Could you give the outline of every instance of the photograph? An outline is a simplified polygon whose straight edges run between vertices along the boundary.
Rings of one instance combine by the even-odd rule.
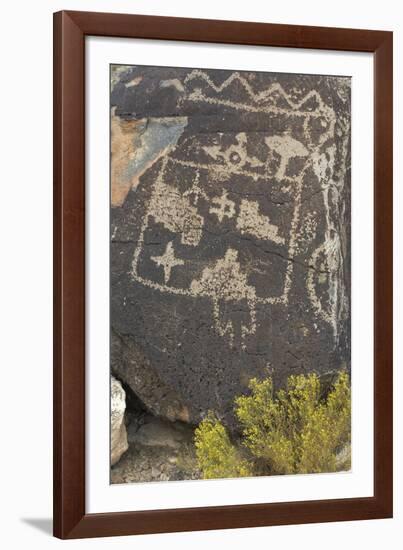
[[[351,467],[351,76],[111,64],[110,71],[110,478],[112,484],[349,472]]]
[[[205,550],[277,549],[288,550],[395,549],[403,533],[403,429],[403,399],[395,398],[403,381],[403,340],[398,320],[403,320],[403,292],[399,292],[403,261],[397,235],[403,235],[403,164],[392,149],[403,140],[403,110],[396,104],[403,94],[403,19],[392,0],[374,6],[339,0],[336,6],[315,0],[280,2],[184,2],[180,0],[25,2],[17,0],[3,4],[2,49],[4,70],[2,127],[3,143],[2,284],[3,340],[1,349],[4,368],[1,537],[5,549],[53,550],[68,549]]]

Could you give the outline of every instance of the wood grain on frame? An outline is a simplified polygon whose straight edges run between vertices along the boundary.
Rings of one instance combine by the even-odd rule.
[[[148,16],[82,12],[59,12],[54,15],[54,533],[59,539],[228,528],[380,518],[392,517],[392,181],[392,66],[393,36],[391,32],[228,21],[157,17]],[[319,49],[374,53],[374,196],[375,202],[374,347],[375,374],[374,387],[374,497],[363,498],[145,511],[96,514],[86,514],[85,509],[85,127],[85,73],[84,58],[85,38],[89,35],[136,38]]]

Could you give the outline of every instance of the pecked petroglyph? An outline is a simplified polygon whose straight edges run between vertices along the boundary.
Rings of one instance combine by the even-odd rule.
[[[161,176],[157,180],[153,192],[148,211],[148,216],[152,216],[155,222],[162,224],[173,233],[181,233],[181,243],[195,246],[199,243],[202,232],[202,228],[204,221],[202,216],[198,214],[197,209],[191,205],[190,201],[187,197],[180,193],[176,187],[165,182]]]
[[[212,206],[210,207],[209,212],[216,215],[219,221],[222,222],[224,217],[231,218],[235,215],[235,204],[232,200],[228,199],[227,191],[224,190],[221,196],[216,196],[211,199]]]
[[[159,99],[155,101],[144,92],[143,104],[134,118],[112,114],[112,205],[123,207],[130,192],[138,193],[143,207],[141,218],[134,220],[138,231],[129,269],[131,283],[165,295],[210,303],[211,321],[216,333],[232,350],[239,346],[248,352],[268,326],[267,318],[281,310],[284,315],[305,300],[304,313],[328,326],[335,346],[340,342],[340,328],[349,316],[349,289],[346,285],[346,238],[341,225],[348,217],[345,202],[349,147],[349,113],[338,113],[349,100],[349,88],[342,78],[334,81],[338,104],[330,98],[331,88],[317,77],[290,78],[294,85],[287,85],[287,78],[274,75],[259,76],[249,73],[199,70],[166,70],[152,84]],[[148,73],[138,69],[132,73],[122,72],[126,94],[137,93],[150,84]],[[171,116],[150,117],[151,103],[158,112],[164,111]]]
[[[341,206],[341,197],[345,183],[347,152],[347,137],[342,140],[342,159],[341,168],[336,174],[335,165],[336,149],[333,145],[320,154],[316,153],[313,158],[313,165],[314,171],[321,185],[326,222],[324,240],[314,251],[311,257],[311,265],[316,270],[321,260],[321,267],[327,276],[320,278],[314,276],[315,271],[311,270],[308,274],[306,281],[307,290],[312,304],[317,314],[332,326],[335,341],[338,341],[340,323],[347,317],[349,308],[346,288],[344,282],[344,260],[341,241],[338,229],[334,219],[333,211],[338,211]],[[325,283],[327,287],[326,296],[321,299],[318,295],[317,289],[320,283]]]
[[[237,72],[232,73],[226,80],[219,85],[215,84],[205,71],[195,69],[185,77],[185,85],[195,80],[207,83],[209,88],[215,92],[215,97],[206,95],[200,88],[194,88],[187,97],[188,100],[220,104],[237,109],[255,112],[273,112],[279,114],[314,117],[331,113],[332,109],[324,103],[320,95],[316,90],[312,90],[304,96],[300,101],[294,101],[289,93],[288,95],[279,83],[274,83],[264,90],[260,92],[255,92],[249,82]],[[243,88],[252,101],[251,103],[240,103],[217,97],[230,86],[237,81]],[[313,98],[316,102],[316,108],[312,110],[303,109]],[[277,99],[279,96],[287,104],[286,108],[279,106]]]
[[[164,252],[161,256],[152,256],[151,258],[157,265],[162,267],[164,272],[164,277],[165,283],[168,283],[170,279],[172,269],[177,266],[184,265],[184,261],[179,258],[176,258],[175,255],[172,242],[169,242]]]
[[[259,204],[255,201],[248,201],[246,198],[241,201],[239,213],[237,220],[237,228],[240,230],[241,234],[249,234],[261,239],[265,239],[280,244],[285,244],[285,239],[279,235],[279,231],[278,227],[271,223],[269,218],[260,213],[259,212]]]
[[[289,160],[294,157],[306,157],[309,153],[302,143],[287,135],[280,136],[276,135],[275,136],[267,137],[265,141],[269,148],[276,152],[280,157],[280,164],[276,174],[276,178],[280,179],[284,178]]]
[[[247,163],[251,168],[256,167],[264,166],[264,163],[255,157],[248,155],[246,146],[247,144],[247,138],[245,133],[241,132],[235,136],[236,142],[225,149],[218,145],[208,146],[203,147],[204,151],[212,158],[215,160],[221,160],[227,169],[236,167],[242,169]]]
[[[206,296],[212,299],[213,305],[213,317],[218,331],[221,336],[227,336],[232,347],[234,340],[234,327],[231,319],[226,322],[221,320],[220,309],[220,302],[225,301],[240,302],[245,301],[249,308],[250,322],[248,325],[242,325],[242,338],[256,331],[256,314],[255,310],[256,298],[256,292],[254,287],[248,284],[248,280],[246,274],[242,271],[241,266],[238,260],[238,254],[236,250],[228,249],[225,254],[224,258],[217,261],[213,267],[208,267],[203,271],[200,279],[191,281],[191,290],[194,296]]]
[[[181,83],[179,79],[175,78],[176,79],[170,79],[164,80],[160,82],[160,87],[162,88],[166,88],[173,87],[180,92],[184,92],[184,87],[182,83]]]
[[[246,134],[242,132],[234,136],[231,144],[224,145],[220,139],[220,133],[215,137],[212,144],[208,145],[201,144],[200,141],[190,137],[188,141],[194,141],[193,149],[205,153],[203,161],[196,162],[188,159],[177,158],[176,156],[169,157],[172,162],[198,170],[203,169],[209,171],[209,177],[213,180],[219,182],[228,179],[228,175],[240,175],[250,177],[256,182],[267,177],[268,173],[275,173],[270,168],[267,163],[253,156],[248,154],[247,147],[248,143]]]

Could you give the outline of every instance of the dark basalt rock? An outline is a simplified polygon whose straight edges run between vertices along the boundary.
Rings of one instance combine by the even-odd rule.
[[[349,368],[350,354],[350,78],[149,67],[117,67],[112,67],[112,140],[111,285],[112,371],[131,388],[153,413],[169,418],[197,422],[211,409],[231,426],[234,396],[246,391],[249,379],[272,375],[277,385],[283,385],[288,375],[314,371],[329,378],[341,368]]]

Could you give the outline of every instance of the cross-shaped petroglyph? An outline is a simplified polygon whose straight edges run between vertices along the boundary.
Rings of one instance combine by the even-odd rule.
[[[232,200],[228,199],[227,191],[223,191],[222,195],[214,197],[211,200],[212,204],[218,206],[211,206],[208,212],[215,214],[218,218],[221,223],[223,221],[224,217],[231,218],[235,215],[235,204]]]
[[[273,136],[269,131],[259,133],[259,152],[252,155],[247,133],[239,132],[223,140],[219,132],[208,144],[196,135],[173,141],[159,160],[159,172],[152,185],[148,202],[132,264],[132,275],[134,280],[152,289],[170,294],[211,300],[214,325],[218,333],[234,345],[235,323],[226,316],[224,305],[236,304],[243,305],[249,313],[249,319],[241,322],[241,345],[245,348],[249,336],[255,333],[258,325],[257,305],[288,304],[299,241],[316,238],[316,227],[302,231],[301,207],[303,190],[308,176],[314,174],[320,183],[327,214],[327,227],[324,241],[313,254],[306,278],[308,294],[316,314],[335,327],[342,308],[343,294],[337,274],[343,261],[336,229],[330,215],[330,188],[335,202],[344,184],[345,167],[336,170],[331,142],[335,134],[336,116],[332,107],[327,104],[315,89],[296,100],[286,93],[280,84],[273,82],[265,90],[255,91],[249,81],[235,71],[219,85],[204,71],[194,69],[181,81],[177,79],[164,81],[160,86],[174,89],[181,93],[181,101],[222,106],[235,112],[258,113],[282,116],[282,133],[277,130]],[[206,204],[217,224],[227,223],[244,238],[251,238],[257,243],[269,243],[285,261],[282,293],[260,296],[251,281],[250,274],[240,261],[238,252],[232,245],[228,246],[221,257],[202,261],[198,272],[186,286],[171,284],[172,270],[186,269],[188,260],[180,259],[175,253],[171,239],[162,255],[151,256],[151,260],[164,271],[164,283],[160,282],[142,271],[145,233],[150,226],[161,224],[165,230],[178,237],[178,247],[189,247],[193,250],[201,244],[207,229]],[[287,207],[292,211],[287,227],[266,211],[254,197],[234,194],[231,177],[241,177],[248,183],[256,186],[256,195],[269,196],[270,190],[275,184],[288,196]],[[320,262],[325,263],[329,281],[329,306],[322,304],[317,292],[317,278],[321,268]],[[248,98],[243,102],[236,102],[224,94],[233,85],[240,86]],[[292,135],[293,127],[291,121],[298,119],[303,136]],[[186,174],[179,184],[172,176],[178,166]],[[183,152],[188,139],[197,153],[194,157]],[[292,176],[289,166],[292,159],[298,159],[298,173]],[[311,120],[315,120],[321,131],[314,134],[310,129]],[[347,144],[343,153],[345,161],[347,154]],[[219,193],[213,191],[215,185]]]
[[[171,274],[171,270],[176,266],[184,265],[184,261],[180,259],[175,257],[173,247],[173,243],[171,240],[166,247],[165,252],[160,256],[152,256],[151,258],[158,266],[162,266],[164,271],[164,276],[165,284],[169,282]]]

